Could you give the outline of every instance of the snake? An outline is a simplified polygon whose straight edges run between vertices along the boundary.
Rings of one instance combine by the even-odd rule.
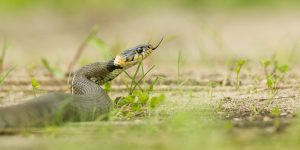
[[[153,51],[159,47],[163,39],[155,46],[148,44],[142,44],[125,50],[111,59],[105,62],[97,62],[86,65],[73,73],[70,89],[70,93],[57,92],[47,93],[18,104],[0,107],[0,129],[10,129],[19,128],[36,127],[54,124],[61,124],[70,121],[92,121],[96,119],[100,116],[108,114],[113,108],[113,102],[111,99],[101,86],[102,85],[114,79],[125,70],[139,63],[149,56]]]

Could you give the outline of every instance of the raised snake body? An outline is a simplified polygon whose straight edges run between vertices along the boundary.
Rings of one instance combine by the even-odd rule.
[[[27,127],[42,125],[55,124],[67,121],[84,121],[93,120],[101,115],[108,113],[112,107],[112,101],[101,87],[101,85],[113,79],[120,74],[124,70],[136,64],[144,59],[149,55],[158,47],[161,42],[155,47],[149,44],[147,45],[140,45],[125,51],[108,62],[98,62],[87,65],[75,72],[73,78],[71,88],[72,86],[72,94],[62,93],[51,93],[40,96],[27,101],[27,102],[19,104],[0,108],[0,129]]]

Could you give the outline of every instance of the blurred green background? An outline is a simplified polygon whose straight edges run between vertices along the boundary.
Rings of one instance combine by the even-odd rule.
[[[135,10],[140,10],[156,8],[169,7],[173,7],[186,9],[193,10],[227,10],[249,8],[259,8],[263,9],[270,8],[275,8],[290,7],[299,8],[300,1],[296,0],[289,0],[285,1],[279,0],[226,0],[174,0],[170,1],[166,0],[156,0],[148,1],[128,0],[114,1],[104,0],[90,0],[84,1],[62,0],[25,0],[0,0],[1,10],[11,10],[16,11],[30,9],[37,7],[44,6],[57,10],[63,11],[74,12],[78,12],[78,8],[81,11],[88,11],[92,9],[99,10],[99,9],[113,11],[114,9]]]
[[[112,1],[106,0],[88,0],[84,1],[62,0],[0,0],[0,38],[6,38],[10,40],[11,50],[8,54],[8,63],[21,62],[25,65],[38,62],[42,56],[60,64],[64,67],[76,50],[93,27],[97,26],[99,30],[98,37],[104,41],[110,48],[120,50],[150,41],[157,42],[161,37],[167,36],[159,55],[154,56],[153,61],[161,65],[174,66],[180,50],[182,51],[183,63],[189,66],[208,65],[210,69],[211,66],[222,65],[234,58],[245,57],[252,59],[263,59],[275,55],[295,64],[300,37],[299,0],[250,0],[174,0],[170,1],[164,0],[141,1],[135,0]],[[87,49],[91,49],[82,58],[85,63],[102,59],[100,51],[91,44]],[[171,54],[167,59],[164,54]],[[28,55],[28,51],[33,52]]]

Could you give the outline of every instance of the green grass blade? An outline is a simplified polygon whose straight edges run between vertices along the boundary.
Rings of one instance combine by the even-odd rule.
[[[0,75],[0,85],[2,85],[5,80],[8,76],[16,67],[17,66],[14,66],[9,69],[8,70],[5,74],[4,72],[4,75]]]
[[[4,39],[4,42],[1,55],[0,58],[0,74],[3,70],[4,66],[4,61],[8,47],[8,43],[7,39]]]
[[[134,91],[137,86],[142,82],[140,81],[144,81],[143,80],[147,75],[155,66],[152,66],[139,80],[137,83],[136,82],[132,90]]]

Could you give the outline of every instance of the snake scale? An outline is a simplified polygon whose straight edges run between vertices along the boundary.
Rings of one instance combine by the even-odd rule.
[[[150,44],[143,44],[126,50],[110,60],[106,62],[98,62],[87,65],[83,67],[74,73],[71,86],[71,94],[65,93],[48,93],[19,104],[5,107],[0,107],[0,129],[5,129],[29,127],[43,126],[45,125],[62,123],[68,121],[89,121],[94,120],[101,115],[107,114],[112,108],[113,104],[110,98],[101,87],[101,85],[115,78],[126,69],[135,65],[146,58],[161,44],[162,40],[154,47]]]

